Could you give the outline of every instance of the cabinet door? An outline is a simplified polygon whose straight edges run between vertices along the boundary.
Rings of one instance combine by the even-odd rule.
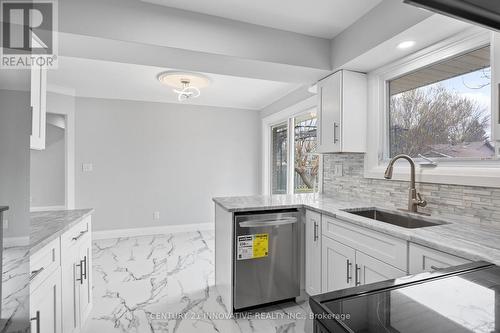
[[[77,284],[80,272],[77,264],[79,264],[79,247],[75,244],[62,250],[61,267],[61,279],[62,295],[63,333],[71,333],[78,332],[80,327],[79,302],[80,286]]]
[[[31,66],[31,102],[32,122],[32,126],[30,140],[30,149],[42,150],[45,149],[46,123],[46,78],[47,72],[45,68],[38,66]]]
[[[82,327],[90,312],[92,304],[92,280],[91,251],[91,241],[90,234],[87,234],[87,236],[81,240],[79,259],[79,263],[77,263],[77,273],[81,274],[77,279],[82,281],[77,281],[77,285],[79,286],[79,302],[80,322]]]
[[[438,270],[440,269],[463,264],[471,262],[469,260],[429,248],[422,246],[416,244],[410,243],[409,250],[409,274],[415,274],[420,273],[425,271]]]
[[[30,293],[30,310],[31,332],[34,333],[60,333],[62,328],[61,321],[61,273],[60,269],[57,269],[42,283],[34,290]]]
[[[309,295],[315,295],[321,293],[321,214],[307,210],[306,213],[305,238],[306,236],[305,245],[306,243],[305,250],[306,254],[305,259],[305,265],[306,269],[305,273],[306,291]]]
[[[354,280],[353,276],[356,256],[355,255],[355,250],[331,239],[327,237],[322,237],[322,291],[323,293],[354,286]]]
[[[342,71],[338,71],[325,79],[318,83],[319,113],[319,134],[318,132],[319,140],[318,152],[338,152],[342,151],[341,147],[342,129],[341,104],[342,106]]]
[[[361,285],[378,282],[395,278],[401,277],[407,275],[405,271],[400,270],[394,267],[383,262],[356,250],[355,280],[355,285]]]

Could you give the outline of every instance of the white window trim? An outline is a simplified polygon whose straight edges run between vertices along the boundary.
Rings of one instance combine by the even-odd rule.
[[[293,136],[290,134],[290,128],[293,128],[293,118],[311,111],[317,107],[317,96],[312,96],[304,100],[285,109],[262,119],[262,132],[263,136],[262,145],[263,156],[262,161],[262,195],[271,195],[271,180],[271,127],[287,122],[288,126],[288,158],[289,162],[293,162],[294,146]],[[287,194],[294,194],[294,189],[291,182],[294,176],[293,169],[288,167],[287,188]],[[322,188],[322,155],[320,154],[320,169],[318,173],[318,189],[321,194]]]
[[[478,28],[472,28],[396,62],[368,74],[369,99],[368,128],[367,152],[365,156],[365,162],[364,177],[369,178],[382,179],[388,162],[384,155],[387,150],[388,142],[388,107],[387,81],[431,64],[491,43],[492,49],[491,65],[493,74],[492,81],[492,140],[499,140],[498,133],[498,113],[497,106],[498,84],[500,65],[494,64],[494,50],[500,47],[500,38],[494,37],[494,33]],[[493,187],[500,187],[500,161],[472,161],[460,160],[462,161],[448,162],[440,161],[436,167],[422,166],[417,166],[416,179],[420,182]],[[398,180],[409,180],[409,166],[404,161],[395,164],[393,179]]]

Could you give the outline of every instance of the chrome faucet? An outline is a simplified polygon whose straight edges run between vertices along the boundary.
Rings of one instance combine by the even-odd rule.
[[[415,179],[415,164],[413,160],[410,156],[404,154],[400,154],[395,156],[391,159],[387,168],[384,175],[384,179],[392,179],[393,169],[394,163],[399,159],[404,159],[408,161],[410,165],[411,169],[410,176],[410,184],[408,202],[408,211],[413,212],[418,212],[417,208],[418,206],[425,207],[427,203],[416,190]]]

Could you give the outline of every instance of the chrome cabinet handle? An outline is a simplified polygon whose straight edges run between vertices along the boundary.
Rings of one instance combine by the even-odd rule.
[[[339,141],[337,133],[337,130],[339,126],[335,121],[333,124],[334,128],[333,137],[333,142],[336,143]]]
[[[88,228],[87,230],[83,231],[80,232],[78,236],[72,238],[73,241],[77,241],[79,239],[88,232]]]
[[[81,286],[83,283],[83,260],[80,260],[80,263],[75,266],[78,267],[79,267],[79,271],[80,277],[76,279],[76,281],[80,282]]]
[[[44,271],[44,267],[41,267],[40,269],[32,271],[30,277],[30,281],[32,280],[43,271]]]
[[[87,256],[84,256],[83,263],[84,270],[83,277],[86,281],[87,279]]]
[[[30,317],[30,321],[36,321],[36,333],[40,333],[40,311],[36,311],[36,316],[31,318]]]
[[[314,241],[315,243],[318,239],[319,238],[318,233],[318,225],[316,221],[314,220],[313,219],[314,223]]]
[[[347,260],[347,275],[346,273],[347,277],[347,284],[349,284],[352,279],[352,277],[350,273],[352,268],[352,264],[348,258]]]
[[[356,264],[355,267],[355,285],[357,286],[361,284],[361,282],[359,280],[359,273],[361,269],[361,267]]]

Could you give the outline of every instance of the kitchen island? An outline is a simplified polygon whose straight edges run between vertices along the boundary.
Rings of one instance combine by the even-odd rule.
[[[412,229],[402,227],[353,214],[352,211],[374,208],[372,204],[355,198],[340,198],[309,194],[231,197],[214,197],[215,207],[216,250],[216,287],[230,312],[233,304],[233,268],[231,264],[234,257],[234,238],[228,235],[233,235],[235,214],[287,209],[296,209],[301,212],[303,227],[305,231],[302,235],[304,242],[301,248],[301,257],[303,258],[301,287],[310,295],[314,295],[355,286],[367,284],[431,270],[439,269],[480,260],[500,264],[500,227],[472,224],[457,217],[452,220],[448,217],[439,216],[425,217],[418,214],[418,218],[437,225]],[[394,207],[376,207],[396,211]]]

